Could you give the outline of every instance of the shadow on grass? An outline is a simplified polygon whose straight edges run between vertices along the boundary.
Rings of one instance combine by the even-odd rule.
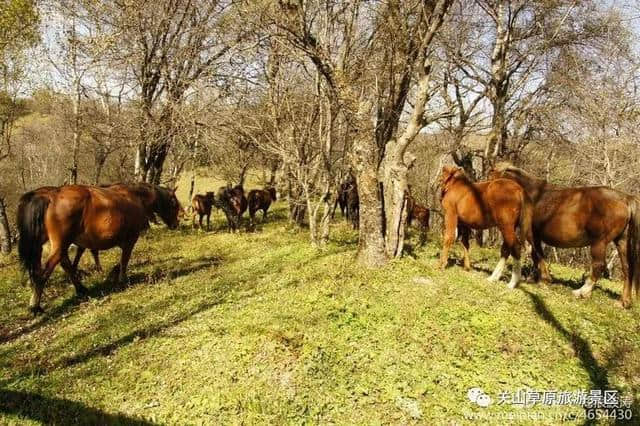
[[[532,302],[536,312],[543,320],[557,330],[563,337],[566,341],[570,343],[575,353],[588,375],[591,382],[592,389],[597,390],[617,390],[619,395],[623,395],[621,391],[610,384],[607,369],[600,365],[598,361],[594,356],[589,342],[578,334],[566,329],[549,309],[540,296],[522,288],[523,292],[528,295]],[[632,406],[633,416],[632,421],[616,420],[614,424],[637,424],[637,417],[640,413],[637,402]],[[587,419],[584,424],[587,425],[598,423],[596,421]]]
[[[32,332],[57,319],[69,312],[88,298],[100,298],[121,292],[132,286],[140,285],[144,283],[154,283],[164,279],[173,279],[179,276],[188,275],[203,269],[218,265],[222,262],[222,257],[206,256],[194,260],[186,264],[182,264],[176,268],[165,270],[157,269],[150,273],[136,272],[128,275],[128,281],[124,283],[113,282],[113,277],[108,276],[105,280],[87,288],[87,294],[82,297],[75,295],[67,299],[61,304],[47,312],[38,319],[24,319],[23,324],[28,323],[18,328],[7,332],[5,331],[0,334],[0,344],[14,340],[23,335]],[[134,269],[143,266],[157,266],[183,259],[180,257],[173,257],[157,261],[144,261],[134,265]]]
[[[4,389],[0,389],[0,414],[11,414],[19,416],[46,424],[113,425],[131,425],[140,426],[153,425],[154,423],[120,414],[107,413],[95,408],[89,407],[79,402],[27,392]]]
[[[570,288],[574,290],[580,288],[584,284],[584,280],[582,278],[578,279],[565,279],[554,277],[552,275],[551,285],[558,284]],[[594,287],[594,291],[599,291],[603,293],[611,299],[616,300],[620,300],[620,294],[615,292],[610,289],[601,287],[599,284]]]

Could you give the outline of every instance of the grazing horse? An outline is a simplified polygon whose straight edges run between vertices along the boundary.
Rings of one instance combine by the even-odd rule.
[[[430,210],[416,202],[414,197],[408,192],[405,194],[406,200],[407,217],[406,221],[407,227],[411,226],[414,219],[418,222],[421,233],[420,238],[420,244],[424,244],[426,240],[426,235],[429,228]]]
[[[146,184],[117,185],[113,188],[78,185],[63,186],[54,191],[47,187],[24,193],[20,199],[17,214],[19,236],[18,249],[20,261],[29,273],[32,291],[30,309],[34,314],[41,313],[40,302],[45,283],[59,262],[69,276],[79,296],[86,292],[68,256],[68,249],[71,244],[78,245],[80,254],[86,248],[96,252],[118,246],[123,250],[119,266],[119,278],[121,282],[126,280],[126,270],[132,250],[141,232],[149,228],[149,216],[158,214],[171,230],[178,226],[178,218],[181,208],[173,190]],[[50,254],[43,268],[41,264],[42,246],[50,241]]]
[[[192,222],[194,229],[196,225],[195,219],[197,214],[199,217],[199,227],[202,228],[202,222],[204,217],[206,216],[207,230],[210,230],[210,217],[211,213],[215,200],[215,196],[213,192],[207,192],[203,195],[198,194],[193,197],[192,202],[193,213],[192,214]]]
[[[608,244],[614,242],[618,251],[625,282],[619,306],[626,308],[631,306],[632,289],[635,288],[636,298],[640,292],[640,212],[640,199],[605,186],[565,188],[550,184],[508,163],[504,162],[495,165],[489,176],[502,177],[511,179],[520,184],[529,195],[535,205],[532,224],[533,240],[532,257],[537,278],[547,281],[551,280],[543,255],[541,242],[559,248],[573,248],[590,246],[592,260],[591,273],[581,288],[573,291],[575,297],[589,297],[596,283],[606,268],[605,257]]]
[[[441,202],[444,210],[445,224],[443,247],[439,266],[444,269],[448,260],[448,252],[455,239],[455,232],[458,227],[464,250],[464,269],[470,269],[469,250],[470,229],[485,229],[497,226],[503,237],[503,243],[501,249],[501,258],[489,280],[494,281],[499,280],[509,255],[513,256],[514,264],[509,288],[515,288],[521,277],[521,266],[520,262],[521,248],[525,238],[531,241],[531,222],[533,211],[532,203],[523,188],[514,181],[507,179],[495,179],[482,182],[472,183],[465,174],[462,168],[445,166],[442,171],[441,184]]]
[[[255,213],[259,210],[263,210],[263,221],[266,220],[267,212],[272,202],[277,200],[275,187],[269,187],[261,190],[257,189],[251,190],[248,195],[247,199],[249,212],[251,220],[251,224],[255,222]]]
[[[242,216],[247,209],[248,203],[242,185],[237,185],[233,188],[227,187],[220,187],[218,194],[218,201],[216,207],[222,209],[228,221],[228,228],[230,232],[235,231],[239,229],[240,221]]]

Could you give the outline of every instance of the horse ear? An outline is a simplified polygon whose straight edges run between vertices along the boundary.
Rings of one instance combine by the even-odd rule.
[[[175,194],[176,193],[178,188],[177,185],[175,186],[171,189],[171,192]]]

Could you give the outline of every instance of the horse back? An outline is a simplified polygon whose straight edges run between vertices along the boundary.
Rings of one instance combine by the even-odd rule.
[[[629,220],[630,214],[629,207],[632,197],[619,191],[606,187],[582,187],[555,189],[544,191],[535,205],[533,223],[535,233],[540,235],[543,241],[558,247],[579,247],[589,245],[596,240],[612,240],[623,232]]]

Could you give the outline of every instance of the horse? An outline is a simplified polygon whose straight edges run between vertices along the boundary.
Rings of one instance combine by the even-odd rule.
[[[630,308],[633,288],[637,298],[640,290],[640,202],[638,198],[605,186],[583,187],[563,187],[552,184],[506,162],[495,164],[489,176],[508,178],[522,186],[534,203],[534,210],[532,226],[533,238],[532,258],[536,277],[550,283],[551,278],[545,261],[541,243],[561,248],[574,248],[590,246],[591,256],[591,273],[580,288],[573,291],[575,298],[588,298],[606,267],[605,259],[607,246],[613,241],[618,251],[624,277],[624,283],[622,295],[618,305],[624,308]]]
[[[17,222],[19,234],[18,251],[20,261],[29,274],[32,292],[29,308],[33,314],[43,313],[40,303],[44,285],[59,262],[74,285],[77,295],[86,294],[87,290],[82,284],[68,256],[68,249],[71,244],[78,245],[80,254],[87,248],[93,251],[104,250],[119,246],[122,252],[119,268],[119,282],[126,282],[126,270],[132,250],[141,232],[149,228],[149,216],[157,214],[170,229],[177,228],[181,208],[173,190],[147,184],[117,185],[113,188],[81,185],[68,185],[60,187],[54,192],[49,186],[25,193],[20,198],[17,213]],[[41,263],[42,247],[48,240],[51,248],[49,257],[43,267]]]
[[[212,192],[208,192],[204,195],[197,194],[193,197],[192,202],[192,207],[193,211],[192,216],[192,222],[194,229],[196,225],[195,219],[197,214],[199,217],[199,227],[202,228],[202,222],[204,217],[206,216],[207,230],[210,230],[210,218],[212,207],[215,201],[215,194]]]
[[[346,218],[347,200],[347,191],[350,185],[348,182],[344,182],[338,187],[336,199],[332,211],[332,220],[335,216],[335,212],[337,207],[339,206],[343,217]]]
[[[219,188],[216,206],[224,211],[228,224],[228,228],[230,232],[235,231],[239,229],[240,221],[242,216],[247,209],[248,203],[242,185],[237,185],[232,188],[223,186]]]
[[[153,192],[151,191],[152,187],[148,184],[144,183],[116,183],[114,184],[110,184],[100,185],[101,188],[107,188],[127,194],[131,192],[140,197],[143,202],[144,207],[150,223],[158,224],[154,211],[154,204],[155,200]],[[76,254],[72,266],[77,273],[79,262],[85,250],[83,247],[77,247]],[[91,249],[90,251],[94,260],[97,272],[103,272],[99,258],[99,250],[95,249]],[[179,217],[185,214],[184,210],[180,206]],[[174,188],[173,190],[175,194],[176,188]]]
[[[407,227],[410,227],[414,219],[418,222],[421,233],[420,242],[422,245],[426,240],[426,235],[429,228],[430,213],[429,209],[417,203],[414,197],[409,192],[405,193],[407,214],[406,223]]]
[[[508,287],[512,289],[516,287],[521,277],[521,247],[525,239],[531,241],[531,223],[533,212],[533,205],[524,189],[517,183],[508,179],[496,179],[474,183],[469,180],[462,168],[445,166],[442,171],[441,182],[441,202],[444,212],[445,229],[439,268],[444,269],[448,260],[448,252],[455,239],[455,232],[458,227],[464,251],[464,270],[470,270],[469,249],[470,229],[485,229],[497,226],[503,237],[503,243],[501,249],[501,258],[488,281],[494,282],[499,280],[507,260],[510,255],[514,258],[512,274]]]
[[[359,199],[357,183],[354,181],[349,184],[345,191],[346,207],[346,216],[352,223],[353,229],[359,229]]]
[[[248,194],[247,200],[251,223],[255,223],[255,213],[259,210],[263,210],[263,221],[266,220],[267,212],[272,202],[277,201],[276,190],[274,187],[269,187],[261,190],[257,189],[251,190]]]

